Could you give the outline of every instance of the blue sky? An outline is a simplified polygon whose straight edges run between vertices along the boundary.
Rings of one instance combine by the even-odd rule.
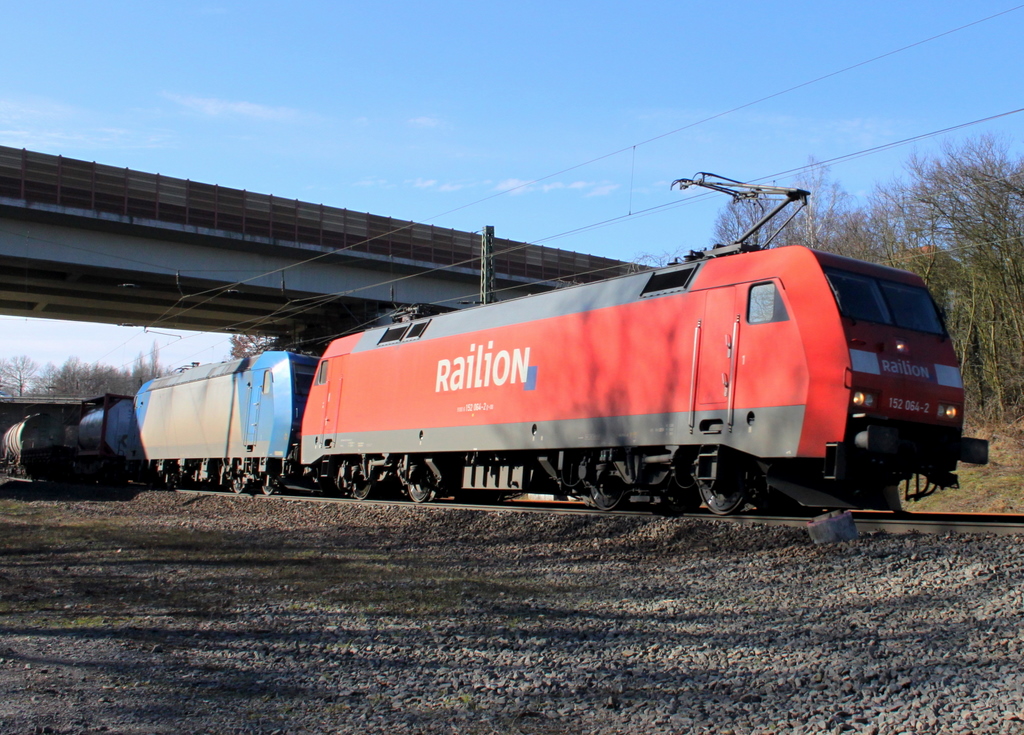
[[[810,157],[827,160],[1024,107],[1021,78],[1024,9],[1007,2],[714,3],[666,2],[324,2],[40,2],[5,6],[7,72],[0,82],[0,144],[466,230],[494,224],[498,236],[619,258],[707,245],[721,198],[689,203],[669,182],[704,170],[743,180],[761,179],[804,166]],[[69,355],[120,365],[156,343],[166,364],[223,359],[227,338],[0,318],[0,358],[20,354],[58,363]],[[935,152],[944,138],[937,137],[832,166],[831,175],[859,197],[895,177],[910,154]],[[996,133],[1020,151],[1023,112],[959,131],[952,138]],[[615,224],[564,235],[612,219]],[[884,58],[805,84],[886,54]],[[644,216],[644,209],[680,202]]]

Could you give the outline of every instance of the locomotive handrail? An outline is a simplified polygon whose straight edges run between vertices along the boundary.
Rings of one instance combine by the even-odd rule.
[[[690,434],[693,434],[695,424],[696,406],[696,390],[699,360],[698,360],[702,321],[698,320],[695,328],[694,337],[693,358],[691,362],[690,396],[689,429]]]
[[[735,405],[737,362],[739,331],[741,316],[736,315],[733,327],[730,355],[730,377],[728,403],[728,416],[727,425],[729,433],[733,432]]]

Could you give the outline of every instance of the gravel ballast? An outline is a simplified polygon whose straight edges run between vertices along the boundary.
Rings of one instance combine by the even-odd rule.
[[[11,481],[0,485],[0,733],[389,733],[1024,733],[1024,541],[1014,536],[863,535],[853,542],[815,546],[804,530],[653,517],[596,517],[348,504],[296,503],[261,498],[193,496],[163,492],[87,491]]]

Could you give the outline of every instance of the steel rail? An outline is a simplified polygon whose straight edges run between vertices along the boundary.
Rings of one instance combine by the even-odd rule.
[[[271,495],[245,494],[241,496],[271,501],[333,503],[363,506],[398,506],[415,507],[430,510],[472,510],[490,512],[501,511],[598,516],[667,517],[728,523],[746,526],[763,525],[767,526],[806,527],[814,516],[730,515],[717,515],[705,510],[661,516],[648,510],[625,510],[603,511],[571,502],[516,501],[496,504],[478,504],[440,501],[419,504],[409,500],[395,499],[376,499],[362,500],[306,495],[275,494]],[[1024,534],[1024,515],[996,514],[888,512],[884,511],[851,511],[858,532],[868,532],[940,534],[955,533],[1009,535]],[[236,497],[230,492],[190,489],[177,489],[176,492],[186,494]]]

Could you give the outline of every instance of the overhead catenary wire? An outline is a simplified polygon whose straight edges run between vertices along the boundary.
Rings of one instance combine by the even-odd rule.
[[[269,314],[239,323],[231,328],[246,329],[257,329],[271,320],[299,315],[334,300],[366,290],[393,284],[472,263],[478,258],[472,257],[454,263],[428,269],[418,273],[403,275],[360,287],[295,300]],[[791,169],[759,177],[751,181],[768,181],[797,175],[804,172],[882,152],[887,150],[1024,112],[1024,107],[1004,112],[932,131]],[[619,223],[627,219],[643,217],[663,211],[692,204],[697,200],[707,198],[711,194],[702,193],[665,203],[568,230],[560,233],[496,251],[496,257],[525,248]],[[210,302],[223,292],[219,287],[190,296],[212,295],[177,312],[174,316],[179,316]],[[338,251],[334,250],[304,261],[308,262]],[[306,308],[291,309],[291,304],[303,304]],[[271,274],[282,271],[291,266],[287,266],[268,272]],[[173,306],[165,312],[165,316],[172,310]],[[158,318],[150,327],[160,322]]]
[[[448,265],[438,266],[419,273],[403,275],[365,286],[293,300],[266,315],[236,322],[225,328],[241,331],[257,330],[264,325],[281,318],[293,318],[342,297],[351,295],[370,288],[377,288],[471,263],[478,258],[473,257]],[[994,120],[1024,112],[1024,107],[1007,111],[880,145],[756,178],[751,181],[767,181],[794,176],[817,168],[838,164]],[[495,255],[502,255],[524,248],[616,224],[628,219],[644,217],[672,209],[693,204],[712,195],[707,192],[693,195],[614,217],[499,250]],[[206,294],[216,294],[177,313],[179,315],[210,302],[226,289],[220,287],[184,297],[188,298]],[[94,364],[120,349],[137,336],[133,336],[96,360]],[[329,255],[336,251],[316,255],[305,262]],[[595,269],[577,275],[588,275],[605,269]],[[501,292],[522,286],[513,286],[497,290]],[[29,236],[37,240],[51,242],[43,238]],[[287,267],[273,270],[270,274],[282,271]],[[362,326],[372,323],[375,319],[364,322]],[[151,329],[158,321],[154,321],[146,330]],[[72,246],[84,251],[90,249]],[[151,351],[143,357],[153,356]],[[235,282],[235,287],[245,282]],[[261,277],[263,273],[248,280]],[[185,341],[191,337],[182,337]],[[132,363],[125,363],[122,368]]]
[[[350,296],[364,290],[395,284],[407,280],[475,262],[474,257],[448,265],[440,266],[419,273],[403,275],[365,286],[293,300],[268,314],[235,323],[226,328],[241,331],[250,330],[254,331],[267,324],[283,318],[293,318],[342,297]],[[765,181],[794,176],[810,170],[851,160],[880,152],[1004,117],[1024,112],[1024,107],[947,127],[821,161],[759,177],[753,181]],[[627,219],[649,216],[666,210],[693,204],[712,195],[708,193],[698,193],[679,200],[667,202],[644,209],[575,228],[527,243],[523,243],[497,251],[496,255],[506,254],[530,246],[597,229],[619,223]],[[594,269],[577,275],[587,275],[606,269]],[[209,302],[213,297],[198,304],[192,305],[186,311]],[[522,287],[513,286],[497,290],[499,292]],[[365,322],[362,326],[373,323],[376,319]],[[351,332],[351,329],[335,336]]]
[[[623,153],[651,143],[795,91],[909,50],[1024,8],[1024,3],[1012,7],[914,42],[761,97],[748,102],[630,145],[532,180],[524,182],[433,216],[424,221],[429,222],[482,203]],[[342,252],[363,243],[394,234],[412,225],[408,225],[343,248],[337,248],[256,276],[195,294],[186,297],[191,298],[217,292],[221,293],[261,278],[312,262],[335,253]],[[161,316],[147,326],[155,326],[161,322]]]
[[[1021,4],[1006,9],[828,73],[677,128],[536,179],[522,183],[468,203],[429,218],[428,222],[564,174],[630,150],[640,147],[736,112],[895,55],[1024,8]],[[176,315],[185,313],[232,289],[262,278],[294,268],[351,248],[377,238],[370,238],[352,245],[324,252],[303,260],[232,283],[181,297],[159,317],[151,322],[147,327],[153,327],[169,321],[170,312],[184,301],[213,294],[212,298],[189,306],[183,311],[179,311]],[[688,200],[670,202],[633,213],[630,201],[629,214],[576,228],[528,243],[518,247],[546,242],[611,225],[631,217],[640,217],[692,203]],[[856,158],[903,144],[908,141],[900,141],[825,161],[762,178],[756,181],[789,175],[829,164]],[[914,141],[1018,112],[1014,111],[915,137]],[[383,281],[384,285],[410,277],[444,269],[444,267],[409,276]],[[340,292],[316,298],[335,299],[346,292]],[[376,236],[386,237],[406,227]],[[255,328],[264,322],[258,322],[249,328]],[[361,289],[355,289],[347,293],[353,293]],[[317,308],[318,303],[308,308]]]

